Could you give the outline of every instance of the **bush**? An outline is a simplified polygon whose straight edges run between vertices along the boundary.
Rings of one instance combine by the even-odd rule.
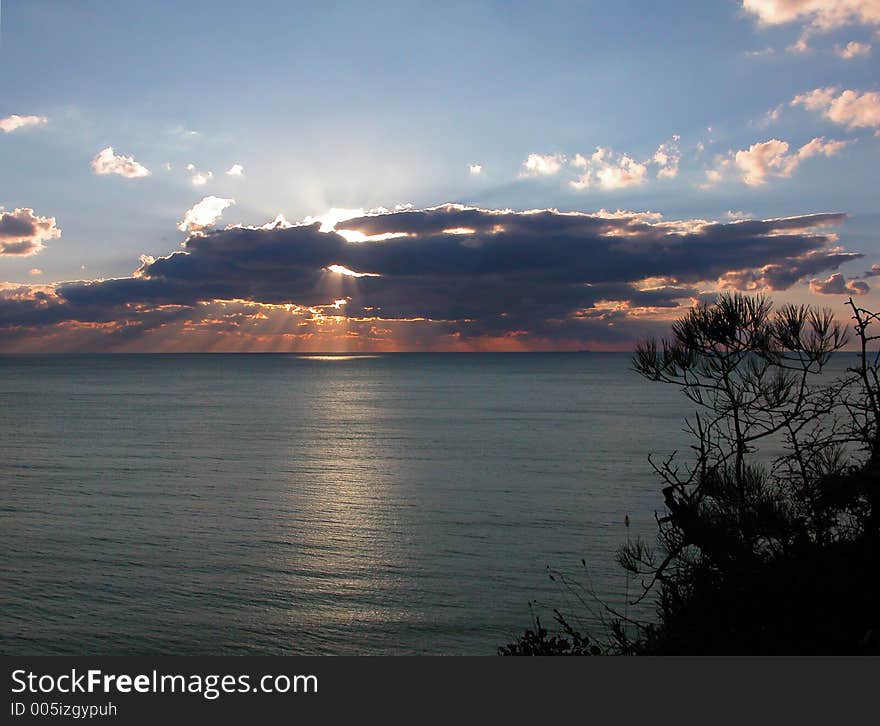
[[[878,652],[880,633],[880,597],[878,593],[880,518],[880,354],[868,351],[877,337],[869,333],[878,316],[849,301],[858,356],[842,378],[831,380],[823,374],[832,355],[846,344],[846,333],[829,312],[790,304],[775,311],[767,298],[730,294],[694,309],[673,325],[671,340],[640,343],[633,360],[634,370],[650,380],[678,386],[698,409],[687,422],[694,457],[683,463],[675,453],[653,467],[662,481],[665,512],[657,516],[658,534],[654,546],[638,539],[622,548],[617,559],[626,572],[640,580],[642,591],[632,604],[651,596],[656,604],[656,622],[635,624],[635,638],[616,619],[606,634],[615,652],[637,654],[801,654]],[[770,462],[758,456],[758,445],[772,442],[784,452]],[[545,636],[530,641],[530,648],[549,645]]]
[[[554,616],[563,632],[559,634],[551,635],[541,626],[540,619],[535,617],[533,621],[533,627],[529,629],[516,641],[505,646],[499,647],[498,654],[504,656],[597,656],[602,654],[601,648],[596,644],[590,642],[589,638],[572,629],[558,611]]]

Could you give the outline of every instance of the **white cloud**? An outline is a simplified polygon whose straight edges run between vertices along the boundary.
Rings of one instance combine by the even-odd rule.
[[[361,277],[380,277],[381,275],[374,273],[367,273],[359,272],[338,264],[332,264],[327,267],[326,270],[342,275],[360,278]]]
[[[194,186],[204,186],[213,176],[213,172],[209,171],[205,172],[197,172],[192,173],[191,181]]]
[[[741,221],[750,219],[754,216],[749,212],[732,210],[728,210],[725,214],[725,217],[733,221]]]
[[[880,24],[880,0],[742,0],[743,10],[754,15],[764,25],[776,25],[797,22],[803,24],[807,30],[814,32],[823,32],[848,25],[856,24],[873,25]]]
[[[186,212],[177,229],[183,231],[197,231],[209,226],[219,219],[224,210],[235,203],[234,199],[206,196]]]
[[[757,121],[748,125],[760,128],[765,128],[777,122],[781,116],[782,110],[785,104],[781,104],[769,110]]]
[[[481,174],[483,170],[483,166],[480,164],[472,163],[468,165],[468,169],[470,174],[476,176]]]
[[[34,276],[39,276],[43,274],[43,270],[39,268],[31,268],[28,273],[29,275]]]
[[[675,178],[678,173],[680,158],[680,151],[679,146],[680,136],[676,133],[670,141],[660,144],[652,158],[652,162],[658,167],[657,174],[657,178]]]
[[[184,138],[188,138],[201,136],[200,132],[196,130],[190,129],[180,124],[168,129],[168,133],[172,134],[172,135]]]
[[[823,137],[815,137],[795,151],[791,151],[789,143],[779,139],[773,139],[753,144],[749,148],[731,152],[726,156],[716,157],[715,166],[706,171],[707,182],[702,187],[706,188],[720,182],[731,169],[735,168],[741,180],[746,184],[752,186],[761,186],[771,177],[786,178],[790,177],[802,161],[815,156],[834,156],[854,141],[827,140]]]
[[[823,156],[830,157],[835,155],[841,150],[855,141],[851,140],[846,141],[838,140],[827,140],[823,137],[818,137],[813,139],[799,149],[798,156],[800,160],[816,156]]]
[[[34,115],[22,116],[14,114],[0,119],[0,130],[6,133],[10,133],[18,129],[46,124],[48,121],[47,117]]]
[[[225,172],[226,175],[235,176],[244,176],[244,168],[241,164],[235,163]]]
[[[327,233],[333,231],[337,223],[365,215],[369,212],[361,208],[335,208],[335,207],[322,214],[313,216],[309,215],[304,218],[301,223],[305,225],[310,225],[320,221],[320,226],[319,231]]]
[[[757,18],[760,24],[767,26],[780,25],[793,23],[801,26],[800,38],[786,49],[790,52],[803,53],[811,50],[808,40],[815,35],[852,25],[874,27],[880,24],[880,0],[742,0],[743,9]],[[855,57],[848,54],[841,57]]]
[[[95,173],[99,175],[116,174],[128,178],[140,178],[149,176],[151,172],[132,157],[115,154],[112,146],[108,146],[97,154],[92,161],[91,165]]]
[[[186,171],[190,172],[191,176],[191,181],[194,186],[204,186],[207,182],[213,178],[213,172],[209,171],[201,171],[192,163],[188,163],[185,167]]]
[[[706,181],[702,184],[698,186],[703,189],[707,189],[719,183],[723,180],[731,165],[731,153],[726,156],[722,155],[716,155],[714,159],[714,166],[705,170]]]
[[[565,161],[565,156],[557,154],[537,154],[533,153],[528,155],[527,159],[522,163],[525,170],[521,175],[528,176],[548,176],[557,174],[562,168]]]
[[[794,43],[788,46],[786,49],[789,53],[800,53],[802,54],[810,52],[812,49],[807,40],[807,36],[803,36]]]
[[[795,96],[791,102],[792,106],[801,105],[810,110],[819,111],[828,119],[838,124],[846,126],[850,129],[861,128],[880,128],[880,92],[871,91],[861,92],[854,90],[844,90],[838,94],[839,88],[833,87],[815,88],[806,93]]]
[[[845,46],[835,46],[835,53],[840,57],[847,60],[870,55],[872,47],[870,43],[851,41]]]
[[[578,153],[571,162],[571,166],[585,170],[578,178],[570,182],[570,186],[577,190],[581,190],[596,186],[609,190],[614,190],[639,185],[645,182],[648,170],[646,165],[637,161],[626,154],[616,154],[610,149],[601,146],[588,158]]]
[[[29,256],[39,253],[44,247],[44,242],[61,236],[61,230],[57,227],[55,218],[36,215],[32,208],[17,208],[10,212],[0,212],[0,256]]]
[[[166,162],[162,164],[162,169],[166,171],[171,171],[172,169],[172,165],[170,162]]]
[[[736,166],[742,171],[742,180],[749,185],[759,185],[764,184],[768,175],[783,176],[790,176],[797,163],[796,157],[788,154],[789,146],[787,142],[776,139],[772,139],[765,142],[753,144],[746,150],[740,150],[735,153],[734,159]]]

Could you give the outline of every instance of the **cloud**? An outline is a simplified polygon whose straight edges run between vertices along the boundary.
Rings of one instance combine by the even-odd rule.
[[[724,213],[726,218],[735,221],[747,220],[754,216],[749,212],[730,210]]]
[[[470,174],[476,176],[482,174],[483,168],[482,164],[471,163],[467,165]]]
[[[407,345],[429,349],[522,348],[628,346],[635,337],[659,330],[688,306],[720,286],[786,288],[862,256],[838,247],[828,228],[844,221],[844,214],[826,214],[724,223],[696,219],[666,220],[656,213],[489,210],[452,204],[425,209],[361,213],[344,220],[217,229],[206,228],[231,201],[205,198],[206,216],[191,214],[183,250],[161,257],[144,256],[137,271],[129,277],[64,283],[50,288],[26,288],[0,298],[0,345],[7,349],[44,339],[50,348],[75,328],[83,335],[68,345],[119,348],[127,345],[192,347],[196,330],[207,347],[221,339],[240,349],[303,346],[335,350],[342,340],[386,349]],[[217,312],[228,305],[239,306],[233,319]]]
[[[91,166],[96,174],[101,175],[117,174],[126,178],[140,178],[149,176],[151,172],[145,167],[136,161],[133,157],[115,154],[112,145],[100,150],[91,162]]]
[[[852,25],[874,27],[880,24],[880,0],[743,0],[742,5],[744,10],[755,17],[762,26],[773,26],[787,24],[798,24],[801,31],[798,40],[786,48],[789,53],[806,53],[812,50],[809,40],[814,36]],[[850,43],[852,50],[837,49],[838,54],[845,58],[851,58],[863,52],[860,43]]]
[[[746,150],[740,150],[735,153],[735,164],[742,172],[742,180],[749,185],[759,185],[765,183],[767,176],[771,175],[789,177],[799,161],[796,156],[788,154],[789,146],[787,142],[776,139],[772,139],[765,142],[753,144]]]
[[[44,242],[61,236],[61,231],[56,225],[56,218],[37,216],[32,208],[18,208],[10,212],[0,212],[0,256],[29,256],[39,253],[44,247]]]
[[[847,60],[862,57],[866,57],[871,54],[872,47],[870,43],[851,41],[845,46],[835,46],[835,53],[840,57]]]
[[[824,32],[848,25],[861,24],[870,26],[880,24],[880,2],[876,0],[743,0],[742,5],[745,11],[755,16],[764,25],[775,25],[800,22],[805,28],[814,32]]]
[[[801,160],[817,156],[831,157],[837,154],[844,148],[854,143],[854,140],[827,140],[823,137],[816,137],[804,145],[798,150],[797,155],[798,159]]]
[[[533,153],[528,155],[527,159],[523,163],[524,170],[522,176],[547,176],[554,175],[560,172],[565,162],[565,156],[557,154],[537,154]]]
[[[24,116],[14,114],[0,119],[0,130],[6,133],[10,133],[19,129],[43,125],[48,122],[48,117],[32,115]]]
[[[779,139],[773,139],[753,144],[747,149],[740,150],[716,157],[715,166],[706,171],[707,182],[704,187],[720,182],[734,169],[745,184],[752,186],[762,186],[770,177],[783,178],[790,177],[802,161],[817,156],[832,157],[854,141],[828,140],[823,137],[815,137],[795,151],[790,151],[789,143]]]
[[[188,138],[201,136],[200,132],[196,130],[190,129],[181,124],[178,124],[168,129],[168,133],[172,135],[184,138]]]
[[[847,281],[845,277],[842,273],[835,273],[825,279],[812,279],[809,283],[810,290],[815,293],[825,295],[860,295],[867,294],[870,290],[869,285],[861,281],[853,280]]]
[[[214,176],[212,171],[201,171],[192,163],[188,163],[185,167],[186,171],[190,172],[190,180],[194,186],[205,186]],[[235,168],[235,164],[230,171]]]
[[[649,164],[655,166],[657,179],[671,179],[677,176],[680,162],[679,135],[675,134],[669,141],[660,144],[650,159],[640,162],[627,153],[615,153],[612,149],[600,146],[588,157],[577,153],[569,165],[584,171],[576,178],[568,183],[573,189],[582,190],[596,187],[607,190],[614,190],[643,185],[647,181]]]
[[[241,164],[235,163],[225,172],[226,175],[233,176],[244,176],[244,168]]]
[[[760,128],[765,128],[777,122],[780,119],[784,103],[768,110],[757,122],[749,123]]]
[[[751,58],[758,58],[770,56],[775,54],[775,49],[771,47],[764,47],[766,48],[747,51],[745,52],[745,56]]]
[[[570,158],[563,154],[545,155],[531,153],[523,164],[524,170],[520,173],[520,177],[537,176],[549,176],[559,174],[566,165],[581,172],[573,178],[569,178],[568,185],[577,190],[596,188],[607,190],[616,190],[643,185],[648,179],[649,167],[655,167],[657,179],[671,179],[677,177],[681,155],[679,147],[680,135],[674,134],[669,141],[661,143],[650,157],[642,161],[627,153],[619,153],[608,147],[598,146],[590,156],[579,153]],[[478,173],[473,164],[470,173]]]
[[[821,250],[814,250],[784,263],[771,263],[755,269],[744,269],[732,271],[719,276],[718,283],[721,288],[731,288],[749,292],[766,290],[771,291],[785,291],[804,278],[831,269],[835,269],[842,264],[858,259],[861,255],[848,252],[838,247],[828,247]]]
[[[572,166],[585,170],[578,178],[570,182],[571,187],[578,190],[582,190],[597,186],[607,190],[614,190],[641,185],[646,181],[648,169],[646,165],[637,161],[626,154],[616,154],[611,149],[599,146],[589,158],[578,153],[571,162]],[[677,174],[677,158],[674,162]]]
[[[34,276],[39,276],[43,274],[43,270],[39,268],[31,268],[28,272],[29,275]]]
[[[199,171],[193,173],[191,177],[191,181],[194,186],[204,186],[213,176],[213,172],[209,171],[205,172],[197,172]]]
[[[679,146],[680,136],[675,134],[670,141],[660,144],[657,149],[652,158],[652,162],[658,167],[657,174],[657,178],[661,179],[666,178],[675,178],[678,173],[680,158],[680,151]]]
[[[206,196],[187,211],[178,226],[179,231],[199,231],[211,225],[219,219],[224,210],[235,203],[234,199]]]
[[[840,91],[838,87],[826,87],[817,89],[795,96],[791,102],[792,106],[801,105],[810,110],[819,111],[828,119],[835,123],[846,126],[850,129],[863,128],[880,128],[880,92],[849,90]]]
[[[705,170],[705,182],[699,185],[701,189],[707,189],[723,181],[726,174],[730,167],[731,163],[730,158],[722,155],[717,155],[714,160],[714,166]]]
[[[790,53],[805,54],[809,53],[813,50],[807,40],[808,36],[804,35],[795,42],[787,47],[786,51]]]

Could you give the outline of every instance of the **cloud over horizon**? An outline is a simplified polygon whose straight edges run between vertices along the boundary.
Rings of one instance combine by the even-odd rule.
[[[183,245],[185,249],[160,258],[146,257],[131,277],[62,283],[50,288],[19,287],[0,296],[0,340],[48,335],[77,326],[106,331],[105,346],[125,331],[125,340],[162,333],[186,344],[182,327],[203,328],[218,305],[237,305],[256,321],[271,319],[275,334],[300,335],[308,328],[309,341],[320,341],[322,326],[337,326],[353,345],[394,346],[406,335],[421,335],[421,344],[444,347],[479,346],[481,340],[514,341],[530,348],[623,345],[669,321],[683,309],[721,287],[781,290],[863,255],[840,248],[827,228],[842,223],[844,214],[813,214],[787,218],[724,223],[702,220],[664,220],[659,214],[630,212],[566,213],[551,209],[527,211],[495,210],[451,204],[430,208],[360,214],[322,230],[322,223],[206,228],[232,200],[206,197],[212,207]]]

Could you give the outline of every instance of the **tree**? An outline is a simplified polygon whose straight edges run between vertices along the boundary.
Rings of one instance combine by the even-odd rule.
[[[659,622],[643,627],[636,642],[621,642],[622,648],[642,652],[856,652],[861,638],[880,623],[876,581],[877,464],[880,460],[878,359],[869,355],[868,325],[878,318],[853,305],[854,331],[862,352],[845,377],[831,380],[824,372],[832,355],[846,344],[846,335],[829,311],[786,305],[774,311],[767,298],[729,294],[693,309],[673,326],[671,341],[641,343],[634,358],[634,369],[648,379],[678,386],[699,408],[687,425],[696,459],[682,464],[675,453],[654,468],[662,479],[666,512],[658,521],[658,546],[654,548],[639,540],[620,550],[619,561],[627,571],[644,579],[642,597],[656,590]]]
[[[670,340],[641,342],[632,360],[635,371],[649,380],[678,386],[697,409],[686,422],[692,456],[683,460],[677,451],[653,466],[661,480],[665,512],[656,515],[658,534],[655,546],[637,538],[619,550],[618,562],[643,585],[632,605],[650,596],[656,600],[656,621],[636,624],[633,638],[618,613],[605,606],[617,618],[610,623],[612,650],[624,653],[858,653],[876,648],[880,629],[880,546],[880,352],[870,352],[880,335],[869,334],[880,316],[849,302],[857,351],[842,377],[832,377],[827,370],[831,357],[847,344],[847,333],[829,311],[788,304],[777,309],[764,297],[724,293],[713,302],[695,307],[673,325]]]

